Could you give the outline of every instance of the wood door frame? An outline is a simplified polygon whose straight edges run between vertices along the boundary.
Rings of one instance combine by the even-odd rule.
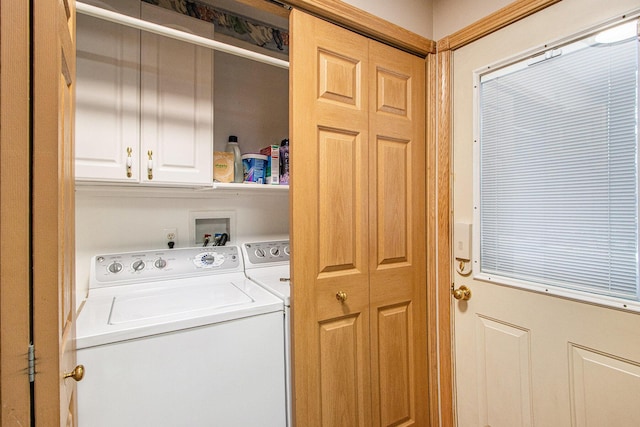
[[[429,276],[429,287],[432,293],[435,288],[436,296],[430,300],[429,311],[437,310],[437,320],[430,319],[429,330],[437,330],[438,334],[436,346],[439,370],[439,405],[442,427],[456,426],[454,379],[454,370],[453,313],[451,309],[451,290],[453,289],[451,240],[453,173],[451,169],[452,159],[452,92],[453,88],[452,71],[453,52],[460,48],[561,1],[562,0],[517,0],[503,8],[442,39],[438,40],[436,48],[437,56],[437,74],[431,76],[437,80],[436,86],[435,107],[438,125],[435,146],[432,150],[432,155],[427,162],[427,168],[436,170],[435,178],[430,175],[428,179],[437,180],[436,196],[437,210],[435,215],[436,243],[428,241],[435,245],[436,261],[429,260],[428,268],[436,268],[436,279],[432,278],[433,272]],[[434,221],[433,214],[428,216],[428,220]]]
[[[3,2],[0,6],[0,98],[0,323],[2,330],[0,341],[0,422],[2,426],[17,425],[30,426],[30,387],[28,377],[28,350],[30,338],[29,319],[30,243],[29,214],[30,138],[29,98],[30,94],[29,80],[30,60],[29,44],[30,18],[30,7],[27,1]]]

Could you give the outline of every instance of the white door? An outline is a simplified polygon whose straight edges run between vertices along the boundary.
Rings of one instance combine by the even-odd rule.
[[[466,286],[472,291],[469,301],[452,300],[454,321],[456,411],[459,427],[483,426],[500,427],[531,426],[640,426],[640,314],[632,312],[477,280],[454,272],[455,287]],[[553,40],[561,39],[622,15],[638,6],[637,1],[621,0],[565,0],[515,24],[453,52],[453,192],[454,222],[473,223],[473,187],[473,128],[473,72],[485,66],[516,55]]]

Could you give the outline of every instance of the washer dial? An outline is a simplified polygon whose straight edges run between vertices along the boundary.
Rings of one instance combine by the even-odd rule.
[[[215,252],[203,252],[197,255],[196,255],[193,261],[197,267],[206,268],[212,268],[220,266],[225,260],[225,255]]]

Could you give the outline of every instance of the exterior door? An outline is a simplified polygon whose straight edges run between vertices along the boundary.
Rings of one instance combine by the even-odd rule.
[[[637,404],[640,394],[640,314],[525,290],[483,282],[454,273],[455,288],[465,285],[472,291],[469,301],[452,301],[454,314],[456,398],[458,426],[514,427],[519,426],[640,426],[640,409]],[[454,222],[472,223],[473,219],[473,72],[487,65],[542,45],[546,42],[571,35],[615,17],[637,6],[635,1],[616,1],[610,2],[566,0],[453,52],[453,118]]]
[[[297,426],[317,426],[426,425],[428,398],[426,391],[426,292],[424,237],[424,178],[418,171],[425,163],[424,130],[424,61],[295,10],[291,13],[291,106],[292,294],[294,381],[294,417]]]
[[[75,313],[74,288],[75,271],[74,174],[73,163],[75,51],[75,0],[50,0],[40,2],[33,10],[33,96],[33,134],[32,205],[31,209],[32,237],[31,249],[33,290],[33,339],[36,361],[35,391],[33,404],[35,408],[35,425],[40,426],[76,426],[76,389],[74,378],[64,376],[75,369]],[[76,370],[75,380],[81,379],[80,371]]]

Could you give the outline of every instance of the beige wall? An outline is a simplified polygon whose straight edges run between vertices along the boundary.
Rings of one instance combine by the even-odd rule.
[[[511,0],[484,0],[480,1],[474,0],[431,0],[433,13],[433,39],[438,40],[457,31],[490,14],[511,3]]]
[[[394,1],[382,0],[342,0],[345,2],[407,29],[428,39],[438,40],[464,27],[509,4],[511,0],[398,0]]]
[[[407,29],[417,34],[429,39],[433,39],[433,15],[432,6],[433,0],[397,0],[393,1],[385,0],[342,0],[345,2]]]

